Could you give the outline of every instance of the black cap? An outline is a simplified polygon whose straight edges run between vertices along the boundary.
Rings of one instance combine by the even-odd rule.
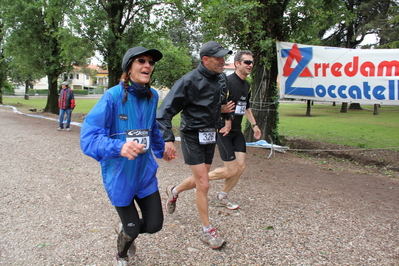
[[[154,61],[159,61],[163,56],[163,54],[159,51],[155,49],[146,49],[145,47],[139,46],[138,47],[130,48],[125,54],[122,61],[122,70],[127,73],[128,72],[133,59],[135,57],[142,54],[148,54],[152,56]]]
[[[202,45],[200,52],[200,58],[202,58],[204,56],[222,57],[226,56],[228,54],[232,54],[232,51],[227,49],[223,48],[224,47],[217,42],[215,41],[210,41]]]

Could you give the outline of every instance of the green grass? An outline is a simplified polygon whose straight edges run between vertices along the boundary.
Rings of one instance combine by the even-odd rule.
[[[311,107],[311,117],[305,116],[306,112],[306,103],[285,103],[280,103],[279,112],[280,123],[278,126],[280,136],[291,137],[322,141],[331,143],[347,145],[359,148],[395,148],[399,147],[399,106],[381,106],[379,115],[373,115],[373,106],[366,105],[362,105],[363,110],[350,110],[346,113],[340,113],[341,105],[333,106],[329,103],[325,104],[316,104]],[[39,111],[45,107],[47,100],[46,98],[41,98],[31,97],[30,100],[25,100],[21,97],[3,97],[3,103],[6,105],[12,105],[17,107],[22,112],[30,108],[35,108]],[[79,113],[88,113],[99,99],[86,99],[76,98],[77,105],[74,112]],[[179,127],[181,117],[177,115],[172,122],[174,127]]]
[[[373,106],[361,105],[364,110],[348,110],[347,113],[340,113],[341,105],[333,106],[330,104],[316,104],[311,107],[311,117],[305,116],[306,112],[306,102],[302,103],[280,103],[279,112],[280,117],[279,134],[283,136],[301,138],[311,140],[317,140],[331,143],[347,145],[360,148],[384,148],[399,147],[399,106],[381,106],[379,115],[373,115]]]
[[[22,97],[7,97],[3,96],[3,104],[6,105],[11,105],[20,108],[24,109],[31,108],[36,108],[38,112],[39,111],[43,110],[45,107],[47,102],[47,98],[43,97],[32,97],[31,96],[29,100],[24,100],[24,98]],[[88,113],[97,102],[100,99],[83,99],[80,98],[76,99],[76,105],[74,112],[79,113]]]

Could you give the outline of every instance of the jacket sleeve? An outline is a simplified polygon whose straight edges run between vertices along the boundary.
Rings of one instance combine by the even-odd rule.
[[[74,109],[76,105],[75,101],[74,94],[71,89],[70,94],[70,109]]]
[[[164,145],[165,143],[162,137],[162,135],[158,127],[156,120],[154,120],[151,133],[152,143],[152,149],[155,157],[160,159],[163,158],[164,150]]]
[[[156,119],[153,119],[153,122],[151,126],[151,148],[153,152],[155,157],[160,159],[163,158],[165,144],[163,138],[162,140],[162,135],[158,127],[158,125]],[[155,109],[158,104],[158,100],[159,98],[158,94],[156,90],[153,90],[154,95],[156,99]]]
[[[120,157],[120,152],[124,143],[122,140],[110,138],[110,130],[114,116],[112,109],[112,103],[113,99],[109,93],[106,93],[93,108],[86,117],[82,126],[80,137],[80,145],[83,153],[99,161],[103,159],[114,159]]]
[[[159,130],[161,131],[164,142],[175,141],[175,137],[172,130],[172,121],[173,117],[179,113],[183,109],[186,95],[185,94],[185,84],[184,79],[179,79],[167,94],[157,112],[157,116],[156,116],[158,124]]]

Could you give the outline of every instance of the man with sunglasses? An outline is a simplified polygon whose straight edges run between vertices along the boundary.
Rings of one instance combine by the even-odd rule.
[[[217,142],[220,156],[224,163],[223,167],[217,168],[209,173],[209,180],[225,179],[224,185],[214,201],[216,206],[220,207],[224,207],[230,210],[234,210],[239,208],[239,204],[233,204],[228,198],[228,193],[234,188],[245,168],[246,146],[246,142],[241,129],[241,124],[244,114],[251,124],[256,139],[260,139],[261,135],[261,131],[257,125],[251,109],[249,100],[250,96],[250,85],[246,78],[251,73],[253,66],[253,53],[247,50],[242,50],[237,52],[234,59],[235,72],[227,77],[227,83],[229,91],[228,99],[230,104],[231,100],[235,105],[233,112],[233,118],[231,124],[231,131],[226,135],[218,133]]]
[[[221,134],[227,134],[231,128],[226,127],[220,128],[220,116],[227,118],[230,114],[221,114],[221,103],[227,103],[226,98],[227,89],[225,76],[223,72],[225,63],[225,56],[233,51],[224,48],[218,43],[213,40],[202,45],[200,52],[201,61],[197,68],[186,74],[175,83],[159,108],[157,114],[157,120],[165,142],[165,151],[166,155],[175,153],[174,143],[175,139],[172,129],[172,118],[181,112],[181,123],[180,128],[181,146],[185,163],[189,165],[193,175],[176,186],[168,186],[166,190],[168,197],[166,204],[166,210],[170,213],[174,213],[178,196],[182,191],[196,188],[196,205],[202,223],[203,231],[202,241],[209,245],[213,249],[218,249],[226,242],[209,222],[208,201],[209,178],[208,173],[212,163],[216,144],[217,128]]]

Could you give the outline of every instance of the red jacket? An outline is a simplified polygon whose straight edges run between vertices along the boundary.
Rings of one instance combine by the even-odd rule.
[[[74,109],[75,105],[74,95],[72,90],[68,87],[64,88],[66,89],[61,89],[59,97],[58,106],[61,109]]]

